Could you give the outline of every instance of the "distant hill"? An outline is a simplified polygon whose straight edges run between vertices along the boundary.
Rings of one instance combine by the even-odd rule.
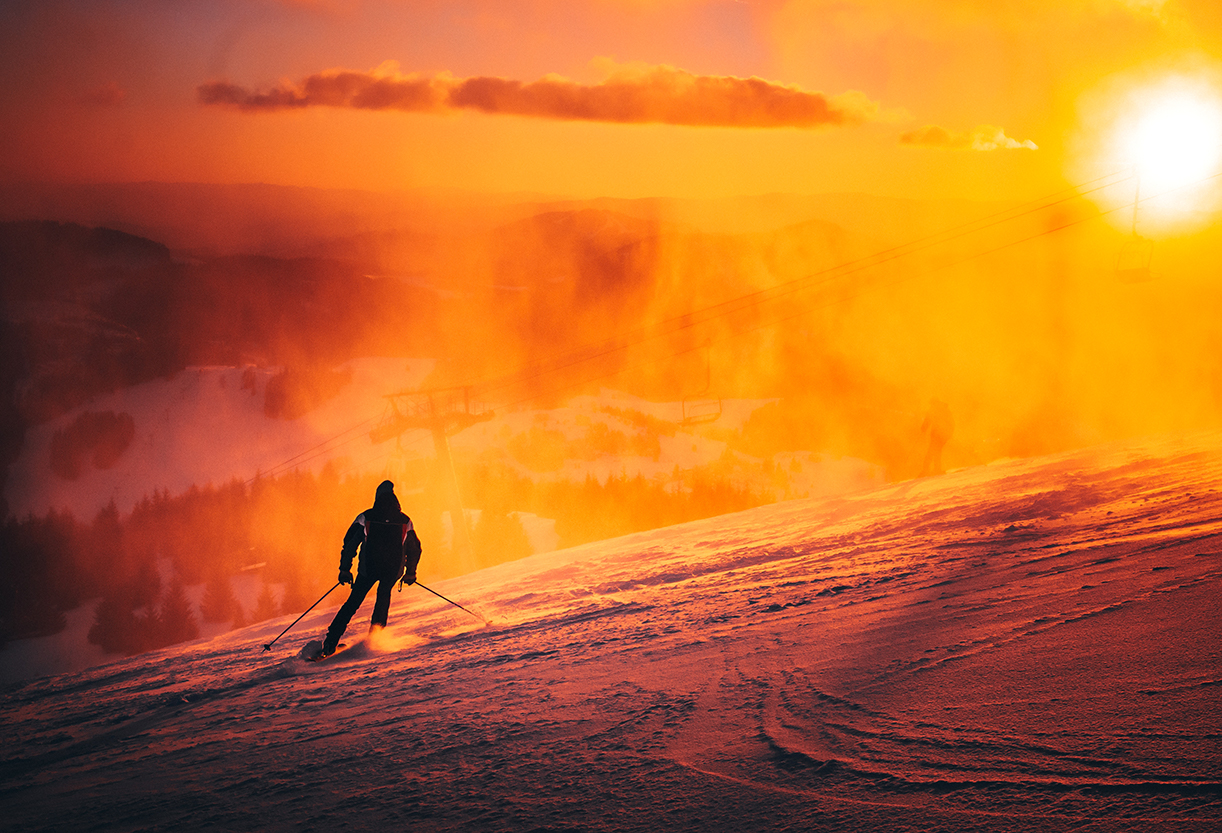
[[[260,184],[222,185],[218,184],[145,182],[88,184],[0,183],[0,221],[51,219],[112,228],[161,241],[174,250],[204,257],[226,254],[263,254],[284,257],[306,256],[319,240],[342,239],[373,232],[409,229],[429,233],[488,228],[507,220],[535,213],[536,196],[478,197],[458,192],[376,192],[306,188]]]
[[[530,193],[482,194],[436,189],[378,192],[255,184],[145,183],[82,184],[0,183],[0,220],[51,219],[112,228],[161,241],[174,250],[208,254],[259,253],[287,257],[312,255],[321,240],[339,246],[343,241],[392,234],[413,234],[424,238],[484,233],[498,226],[542,214],[602,210],[664,226],[683,226],[692,231],[716,234],[744,234],[768,232],[818,219],[891,245],[998,212],[1010,203],[896,198],[854,193],[818,194],[772,194],[698,199],[654,198],[570,199]]]
[[[7,458],[25,427],[77,407],[100,392],[197,365],[291,368],[302,391],[331,389],[325,374],[352,358],[375,356],[437,359],[430,386],[477,385],[507,404],[549,406],[607,383],[642,397],[666,402],[689,396],[786,399],[751,438],[761,451],[774,446],[770,432],[893,467],[894,437],[938,398],[956,415],[951,452],[964,462],[1025,455],[1154,431],[1214,425],[1222,403],[1222,366],[1213,322],[1222,297],[1215,276],[1222,231],[1156,242],[1149,283],[1126,286],[1115,277],[1116,255],[1127,239],[1081,198],[999,214],[1000,204],[895,199],[863,195],[766,195],[717,199],[566,200],[531,194],[491,196],[435,191],[385,194],[278,187],[142,183],[110,185],[1,187],[0,272],[5,286],[0,384],[11,395],[1,420]]]
[[[99,394],[179,372],[190,365],[295,367],[304,372],[321,371],[357,355],[405,355],[436,342],[436,294],[392,280],[366,276],[359,267],[332,261],[235,256],[190,261],[174,257],[164,244],[116,230],[49,221],[0,223],[0,297],[0,464],[6,470],[20,448],[25,429],[71,410]]]

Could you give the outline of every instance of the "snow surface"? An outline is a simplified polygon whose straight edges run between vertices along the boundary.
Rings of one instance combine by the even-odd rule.
[[[434,589],[489,618],[489,626],[416,587],[394,595],[390,627],[362,641],[369,601],[347,634],[354,647],[321,664],[296,658],[299,646],[321,634],[340,600],[330,598],[267,653],[260,648],[293,620],[289,617],[80,672],[2,688],[0,786],[4,830],[258,829],[569,830],[1133,830],[1216,831],[1222,826],[1222,688],[1218,596],[1222,567],[1222,435],[1107,446],[1033,460],[1010,461],[834,498],[801,500],[536,556],[441,583]]]
[[[264,415],[264,390],[276,368],[256,368],[254,391],[241,387],[246,368],[222,367],[191,367],[168,380],[151,381],[101,396],[55,420],[27,430],[21,454],[10,468],[4,491],[12,515],[43,514],[49,509],[70,509],[79,519],[88,520],[112,499],[121,513],[127,513],[139,500],[159,489],[177,495],[196,485],[221,485],[235,478],[245,480],[294,460],[304,470],[319,470],[327,460],[353,454],[353,446],[368,450],[368,433],[385,407],[384,393],[420,386],[435,364],[431,359],[363,358],[338,366],[337,371],[351,373],[351,381],[332,399],[296,420],[274,419]],[[133,415],[136,438],[113,468],[101,470],[88,466],[77,480],[66,480],[51,474],[49,448],[54,432],[65,428],[84,411],[111,411]]]

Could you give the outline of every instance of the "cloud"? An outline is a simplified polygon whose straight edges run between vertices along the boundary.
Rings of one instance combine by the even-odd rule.
[[[266,92],[257,93],[227,82],[217,81],[200,86],[197,91],[201,103],[234,106],[242,110],[255,111],[327,106],[361,109],[392,109],[410,112],[437,112],[445,109],[448,79],[441,77],[404,76],[384,66],[369,73],[341,70],[334,70],[313,75],[297,86],[284,83]]]
[[[927,125],[916,130],[905,133],[900,136],[900,144],[954,150],[990,151],[1002,149],[1026,149],[1035,150],[1039,147],[1031,140],[1020,141],[1006,136],[1002,128],[990,125],[981,125],[966,133],[954,132],[937,125]]]
[[[491,76],[460,78],[444,75],[401,74],[395,64],[387,63],[369,73],[339,69],[313,74],[298,84],[284,83],[261,93],[224,81],[213,81],[197,88],[202,104],[230,106],[249,112],[322,106],[432,113],[462,110],[560,120],[735,127],[810,127],[859,124],[877,117],[879,105],[857,91],[831,96],[757,78],[697,75],[669,66],[620,66],[603,82],[587,86],[553,74],[531,83]]]

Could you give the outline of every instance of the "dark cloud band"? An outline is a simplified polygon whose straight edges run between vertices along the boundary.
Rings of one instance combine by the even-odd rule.
[[[445,75],[427,76],[334,70],[312,75],[297,85],[283,84],[265,92],[255,92],[222,80],[199,86],[199,99],[203,104],[232,106],[247,112],[323,106],[432,113],[460,110],[561,120],[760,128],[856,125],[875,117],[879,106],[859,93],[830,96],[753,77],[699,76],[671,67],[659,66],[616,74],[598,85],[585,85],[552,75],[531,83],[496,77],[453,78]]]

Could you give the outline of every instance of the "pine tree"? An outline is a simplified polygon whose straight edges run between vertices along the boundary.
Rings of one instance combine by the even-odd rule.
[[[256,602],[256,607],[252,614],[252,621],[258,622],[280,615],[279,606],[276,597],[271,588],[271,584],[264,582],[262,590]]]
[[[204,621],[212,623],[231,622],[241,615],[240,606],[232,587],[229,576],[219,569],[214,569],[210,573],[206,582],[205,591],[201,604],[200,612]]]
[[[299,569],[294,566],[288,569],[283,592],[279,607],[279,613],[283,615],[298,613],[306,608],[310,603],[309,595],[305,590]]]
[[[193,610],[180,580],[176,577],[166,592],[156,613],[157,632],[155,636],[158,644],[163,646],[198,638],[199,628]]]
[[[116,592],[103,598],[96,608],[94,622],[88,633],[88,641],[99,646],[107,653],[135,654],[142,650],[144,628],[130,603],[130,593]]]
[[[235,598],[233,607],[234,613],[230,623],[231,629],[239,629],[245,627],[247,623],[246,617],[240,601]]]
[[[138,574],[105,594],[95,611],[95,620],[88,633],[88,641],[101,647],[108,653],[120,653],[131,656],[156,646],[159,626],[154,605],[160,593],[160,579],[156,571],[147,571]]]

